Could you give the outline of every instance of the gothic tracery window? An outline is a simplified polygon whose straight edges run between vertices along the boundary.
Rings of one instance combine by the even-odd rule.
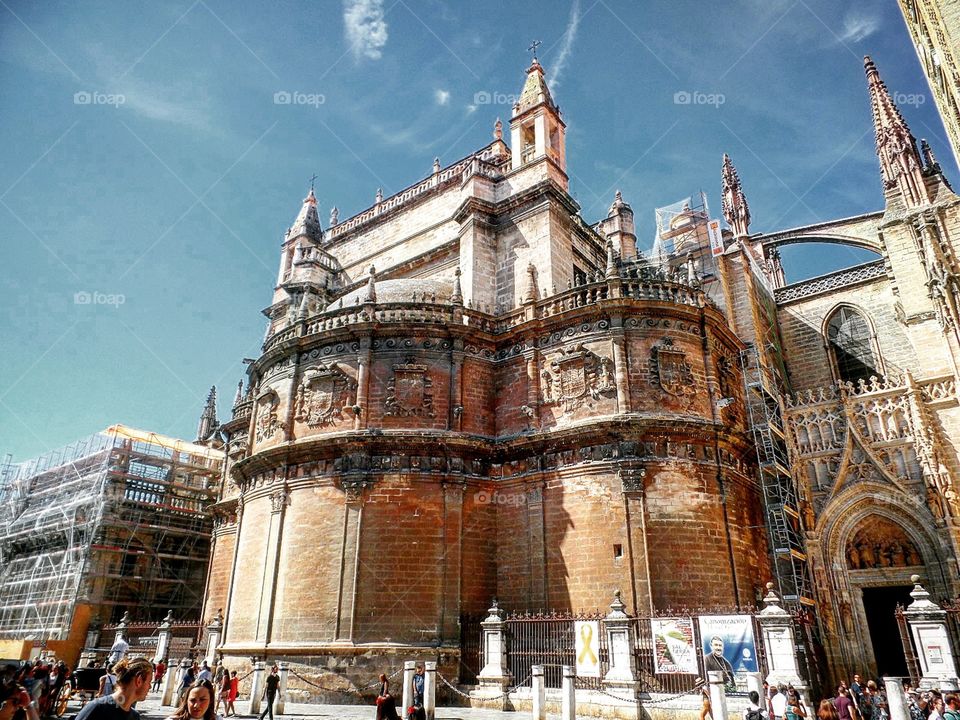
[[[850,307],[842,306],[836,310],[831,317],[827,326],[827,336],[836,371],[841,381],[855,383],[861,379],[867,380],[872,376],[882,376],[882,370],[873,346],[873,339],[870,325],[861,313]]]

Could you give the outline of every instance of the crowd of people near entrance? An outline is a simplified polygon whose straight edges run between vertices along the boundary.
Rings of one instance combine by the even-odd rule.
[[[816,720],[890,720],[890,714],[886,689],[873,680],[864,682],[859,674],[855,674],[849,684],[842,682],[837,686],[832,697],[822,699],[816,707],[809,705],[798,690],[790,685],[771,685],[764,683],[764,697],[754,690],[749,693],[749,706],[743,713],[743,720],[802,720],[816,715]],[[906,682],[902,685],[903,701],[909,712],[910,720],[960,720],[960,694],[953,692],[942,692],[936,689],[920,690]],[[705,693],[700,720],[712,716],[709,699],[709,694]]]

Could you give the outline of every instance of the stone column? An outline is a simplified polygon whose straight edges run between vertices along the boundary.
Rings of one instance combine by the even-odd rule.
[[[792,615],[781,607],[779,598],[773,590],[773,582],[767,584],[768,593],[764,599],[765,608],[756,616],[760,624],[764,647],[766,648],[769,673],[766,681],[772,685],[784,684],[791,685],[801,692],[807,688],[806,682],[801,678],[797,662],[797,652]]]
[[[957,679],[957,674],[949,636],[946,625],[946,611],[930,600],[929,594],[920,584],[920,577],[914,574],[911,579],[915,586],[911,594],[913,601],[904,611],[920,664],[922,677],[918,686],[924,689],[942,687],[944,681]]]
[[[708,676],[709,688],[713,720],[727,720],[728,715],[727,710],[725,686],[724,685],[724,674],[719,671],[708,671]]]
[[[165,658],[166,658],[172,635],[172,610],[169,610],[158,628],[158,635],[157,646],[153,661],[155,665]],[[168,668],[166,673],[170,674],[171,668]]]
[[[747,692],[756,691],[762,700],[764,699],[763,676],[759,671],[755,673],[747,673],[746,676]]]
[[[910,720],[910,715],[902,683],[902,678],[896,677],[882,677],[885,686],[890,720]]]
[[[401,715],[405,717],[407,710],[412,704],[413,692],[413,677],[415,673],[416,665],[416,661],[404,661],[402,703],[403,705]]]
[[[222,637],[223,625],[223,620],[222,609],[218,609],[217,614],[207,626],[207,649],[205,659],[211,668],[216,659],[216,653]]]
[[[532,716],[533,720],[546,720],[546,694],[544,668],[542,665],[533,665],[531,668],[532,673],[531,677],[532,685]]]
[[[170,706],[175,704],[175,691],[182,679],[183,674],[190,665],[189,660],[182,660],[178,666],[169,666],[164,677],[161,688],[161,697],[160,702],[161,706]]]
[[[275,706],[275,714],[285,714],[285,705],[287,685],[289,670],[288,664],[282,661],[278,663],[279,675],[279,682],[278,693]]]
[[[256,661],[254,667],[250,701],[250,714],[255,715],[259,714],[261,707],[261,696],[264,689],[265,661]]]
[[[426,661],[424,664],[425,677],[424,675],[424,708],[426,720],[434,720],[435,716],[436,700],[436,669],[437,663],[434,661]]]
[[[603,679],[604,689],[615,695],[625,697],[635,697],[638,687],[636,680],[632,621],[624,611],[626,607],[621,598],[621,593],[618,589],[610,606],[610,612],[602,622],[607,636],[607,645],[609,652],[610,667]]]
[[[574,666],[562,666],[561,710],[561,720],[576,720],[576,705],[575,682],[576,675]]]

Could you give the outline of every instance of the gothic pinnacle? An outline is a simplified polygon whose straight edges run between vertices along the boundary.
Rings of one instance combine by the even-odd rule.
[[[235,394],[234,407],[235,407],[241,403],[243,398],[243,382],[241,379],[238,383],[236,395]]]
[[[749,209],[737,171],[728,155],[724,152],[722,168],[722,185],[721,189],[722,201],[722,212],[727,223],[735,237],[746,237],[749,233],[749,226],[751,219]]]
[[[459,266],[455,269],[454,276],[453,290],[451,296],[451,303],[459,305],[463,305],[463,300],[460,277],[461,277],[461,272]]]

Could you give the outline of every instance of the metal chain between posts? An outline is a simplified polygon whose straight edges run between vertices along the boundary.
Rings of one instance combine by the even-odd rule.
[[[695,687],[691,689],[653,701],[649,701],[645,702],[638,697],[625,697],[617,695],[601,688],[596,688],[580,686],[579,689],[590,690],[624,702],[630,702],[628,703],[638,702],[645,707],[649,707],[671,702],[684,696],[693,694],[701,691],[701,687]]]
[[[323,691],[331,692],[331,689],[319,685],[307,679],[292,669],[288,669],[289,673],[308,685]],[[362,695],[361,690],[369,689],[375,687],[380,684],[379,678],[378,680],[372,683],[349,690],[358,695]],[[395,677],[404,670],[401,667],[386,678],[389,680]]]
[[[496,696],[487,696],[475,698],[481,701],[492,701],[501,699],[507,697],[509,694],[526,685],[527,681],[531,679],[533,673],[530,673],[524,680]],[[470,695],[461,691],[455,687],[437,670],[437,675],[444,684],[456,693],[466,698],[470,698]]]

